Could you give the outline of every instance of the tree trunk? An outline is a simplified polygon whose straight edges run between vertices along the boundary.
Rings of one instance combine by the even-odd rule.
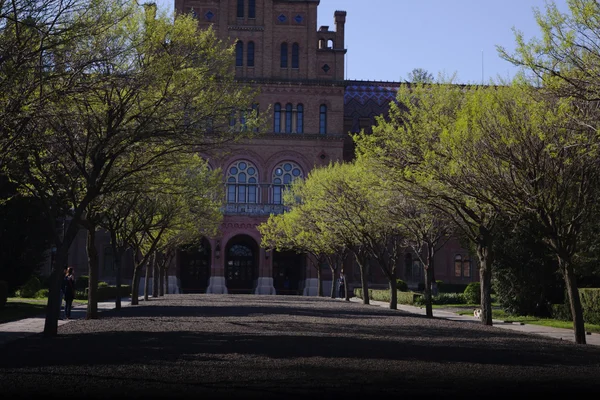
[[[158,298],[159,294],[160,276],[159,266],[159,262],[155,259],[159,258],[155,256],[154,258],[153,267],[153,278],[152,297]]]
[[[324,297],[323,290],[323,282],[320,262],[317,267],[318,288],[318,297]]]
[[[50,283],[49,290],[47,307],[46,308],[46,316],[44,328],[44,336],[48,337],[57,336],[58,321],[60,314],[60,309],[61,305],[60,298],[60,293],[63,279],[64,279],[63,267],[67,264],[67,252],[68,248],[64,242],[61,246],[57,246],[57,252],[55,258],[55,263],[49,279]]]
[[[571,313],[573,321],[575,340],[577,344],[586,344],[585,327],[581,302],[574,272],[572,264],[570,260],[559,257],[558,259],[561,270],[563,274],[569,300]]]
[[[361,278],[361,284],[363,295],[363,304],[368,305],[370,304],[369,294],[368,287],[367,266],[364,257],[361,257],[355,253],[355,258],[359,266]]]
[[[390,279],[389,281],[390,295],[390,301],[389,308],[395,310],[397,309],[397,284],[396,279]]]
[[[116,310],[120,310],[122,306],[121,301],[121,264],[120,255],[117,254],[115,257],[116,287],[116,293],[115,308]]]
[[[164,269],[164,283],[165,287],[164,290],[164,295],[169,294],[169,285],[168,268],[168,264]]]
[[[148,301],[149,299],[149,288],[150,276],[150,272],[153,267],[153,255],[150,260],[146,263],[145,268],[145,276],[144,297],[144,301]]]
[[[427,263],[425,266],[425,295],[426,317],[433,318],[432,299],[432,285],[434,277],[434,272],[433,274],[434,266],[434,261],[433,250],[432,246],[428,246],[427,253]]]
[[[98,313],[98,252],[95,243],[96,231],[96,227],[93,225],[87,227],[87,247],[89,270],[88,293],[88,299],[86,319],[98,319]]]
[[[344,275],[342,272],[342,274],[344,285],[344,291],[345,301],[350,301],[350,293],[348,285],[348,280],[345,273]]]
[[[142,267],[143,269],[144,265],[136,264],[134,268],[134,271],[132,281],[131,306],[132,305],[138,305],[139,303],[139,288],[141,277]]]
[[[332,277],[331,289],[331,293],[330,297],[334,300],[337,296],[336,295],[336,281],[337,283],[336,277],[336,273],[335,275],[336,269],[332,268],[330,268]]]
[[[165,269],[162,265],[160,268],[159,266],[159,279],[158,277],[159,283],[158,287],[159,289],[159,296],[164,296],[164,287],[165,289],[164,283]]]
[[[484,325],[493,325],[492,318],[491,293],[491,279],[492,275],[491,266],[493,260],[491,250],[490,241],[485,239],[477,245],[477,251],[480,263],[480,282],[481,304],[481,320]]]

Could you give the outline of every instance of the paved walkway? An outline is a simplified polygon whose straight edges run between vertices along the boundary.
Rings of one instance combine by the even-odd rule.
[[[43,332],[45,323],[45,314],[37,316],[0,324],[0,346],[6,343],[25,337]],[[75,320],[85,318],[87,305],[73,305],[70,320],[62,319],[58,321],[58,327]],[[115,309],[115,300],[98,303],[98,311]],[[130,306],[131,298],[122,298],[122,307]],[[65,314],[61,307],[61,316]]]
[[[550,337],[560,340],[575,342],[573,330],[569,329],[558,328],[542,326],[538,325],[506,322],[499,320],[493,319],[494,326],[502,329],[506,329],[525,333],[534,334]],[[443,318],[448,320],[475,323],[479,323],[478,319],[471,315],[460,315],[456,313],[434,308],[433,313],[434,317]],[[413,314],[426,315],[425,308],[414,306],[398,304],[398,310],[405,311]],[[586,343],[593,345],[600,346],[600,334],[593,333],[586,336]],[[374,306],[379,306],[385,308],[389,308],[389,303],[385,302],[370,300],[370,304]],[[349,300],[355,302],[362,303],[362,299],[354,297]]]
[[[0,324],[0,346],[14,340],[43,332],[45,320],[44,314],[36,317]],[[572,330],[527,324],[513,323],[507,323],[501,320],[493,320],[494,326],[502,329],[506,329],[526,333],[540,335],[554,338],[559,340],[574,341],[574,335]],[[461,315],[451,312],[438,309],[433,310],[434,317],[443,318],[448,320],[474,323],[478,323],[478,319],[469,315]],[[72,320],[58,320],[59,326],[63,325],[77,319],[85,318],[86,309],[87,305],[80,305],[72,307]],[[420,307],[398,304],[398,310],[420,315],[425,315],[425,309]],[[593,333],[590,335],[586,335],[587,344],[600,346],[600,334]],[[115,304],[113,300],[109,302],[100,302],[98,305],[99,312],[114,309]],[[387,302],[383,302],[371,300],[371,305],[386,308],[390,307]],[[122,307],[126,307],[130,305],[130,298],[122,298]],[[362,299],[354,297],[351,301],[361,303]],[[143,305],[143,297],[139,302]]]

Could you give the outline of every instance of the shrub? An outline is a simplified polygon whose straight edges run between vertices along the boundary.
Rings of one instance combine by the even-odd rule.
[[[36,293],[41,289],[41,283],[39,279],[37,277],[33,276],[20,288],[20,293],[21,297],[27,298],[31,298],[35,297]]]
[[[98,284],[98,288],[103,287],[107,287],[109,286],[107,282],[101,281],[99,281]]]
[[[410,292],[403,292],[397,291],[397,300],[398,304],[403,304],[414,305],[418,298],[422,297],[422,295],[418,293]],[[369,289],[369,298],[373,300],[377,301],[390,302],[390,290],[377,290]],[[354,292],[356,297],[362,298],[362,289],[355,288]]]
[[[48,298],[49,289],[39,289],[41,290],[37,291],[34,297],[37,298]]]
[[[587,289],[579,289],[580,296],[584,320],[587,323],[596,324],[600,324],[600,289],[596,288],[589,288]],[[572,316],[568,299],[565,299],[565,304],[552,304],[552,318],[561,320],[570,321],[572,320]]]
[[[480,283],[478,282],[473,282],[468,284],[464,291],[464,297],[467,304],[480,304],[481,302],[481,298]]]
[[[89,277],[84,275],[76,278],[75,286],[76,290],[85,290],[89,285]]]
[[[402,292],[406,292],[408,291],[408,287],[405,281],[401,280],[402,279],[397,279],[397,290]]]
[[[432,296],[432,304],[436,305],[455,304],[467,304],[465,297],[462,293],[441,293],[436,296]],[[421,297],[416,304],[421,305],[425,305],[424,297]]]
[[[0,281],[0,309],[4,307],[7,302],[8,296],[8,283],[5,281]]]
[[[441,281],[437,281],[438,285],[438,291],[441,293],[458,293],[462,294],[466,288],[468,284],[456,284],[444,283]]]
[[[551,314],[553,319],[561,320],[566,321],[571,321],[572,319],[571,315],[570,308],[567,304],[552,304],[551,309]]]

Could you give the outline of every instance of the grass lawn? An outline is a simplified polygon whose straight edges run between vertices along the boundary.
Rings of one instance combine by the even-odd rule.
[[[531,316],[515,316],[507,314],[504,310],[492,310],[492,318],[510,322],[522,322],[528,324],[545,326],[558,328],[573,329],[573,323],[570,321],[564,321],[552,319],[547,319]],[[585,323],[585,329],[589,332],[600,333],[600,325],[591,324]],[[472,311],[459,311],[458,314],[463,315],[472,315]]]
[[[4,308],[0,309],[0,324],[12,321],[44,315],[46,311],[47,299],[19,298],[9,298]],[[73,305],[83,304],[87,304],[87,301],[75,300]]]

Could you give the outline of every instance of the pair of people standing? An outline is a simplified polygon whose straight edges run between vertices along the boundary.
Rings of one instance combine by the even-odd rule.
[[[75,278],[73,272],[73,267],[68,267],[70,268],[65,269],[65,273],[62,284],[61,292],[64,297],[65,301],[65,318],[70,320],[71,316],[72,303],[74,299],[75,293]],[[61,301],[62,304],[62,298]]]

